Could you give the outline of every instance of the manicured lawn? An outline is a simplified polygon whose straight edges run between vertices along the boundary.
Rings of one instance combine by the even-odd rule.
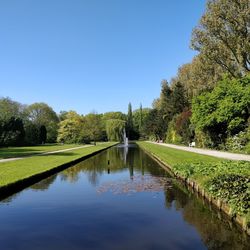
[[[158,158],[164,163],[169,166],[172,171],[184,178],[188,178],[194,181],[198,184],[215,198],[221,199],[230,206],[235,214],[239,214],[246,218],[246,219],[250,227],[250,163],[246,161],[235,161],[225,160],[213,157],[184,151],[170,148],[163,146],[146,142],[138,142],[138,145]]]
[[[168,165],[172,166],[176,164],[186,163],[205,162],[217,162],[221,161],[220,159],[215,157],[198,154],[181,150],[174,149],[159,145],[146,142],[142,142],[140,141],[136,143],[146,150],[154,154]]]
[[[12,158],[17,157],[21,157],[35,154],[39,154],[45,152],[55,151],[60,150],[77,147],[82,146],[78,144],[63,144],[65,145],[59,144],[46,144],[44,145],[34,146],[20,147],[16,147],[0,148],[0,159]]]
[[[92,153],[108,147],[116,143],[108,142],[106,143],[100,143],[95,146],[91,146],[66,152],[62,152],[51,155],[37,156],[32,157],[25,159],[18,160],[9,162],[4,162],[0,163],[0,187],[22,180],[37,174],[42,173],[61,165],[72,161]]]

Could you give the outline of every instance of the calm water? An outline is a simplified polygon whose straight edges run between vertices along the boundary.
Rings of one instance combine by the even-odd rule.
[[[0,202],[0,249],[6,250],[11,249],[44,249],[48,250],[65,249],[149,249],[193,249],[250,249],[250,242],[249,238],[232,225],[219,214],[211,209],[171,178],[169,174],[143,152],[135,146],[130,144],[129,148],[115,147],[42,181],[23,191]]]

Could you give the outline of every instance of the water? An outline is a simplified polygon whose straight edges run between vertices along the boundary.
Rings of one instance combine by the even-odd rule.
[[[219,213],[211,209],[199,199],[176,181],[153,160],[135,146],[129,144],[129,148],[120,146],[112,148],[38,183],[27,189],[0,202],[0,249],[6,250],[11,249],[22,249],[29,250],[44,249],[48,250],[65,249],[137,249],[168,249],[172,250],[181,249],[238,249],[250,249],[250,239]]]

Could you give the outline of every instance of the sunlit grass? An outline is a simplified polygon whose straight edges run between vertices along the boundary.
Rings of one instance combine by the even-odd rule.
[[[37,174],[45,172],[63,164],[67,163],[95,152],[108,147],[115,144],[111,142],[101,143],[96,145],[70,151],[57,153],[52,155],[34,156],[29,158],[8,162],[4,162],[0,163],[0,187],[25,179]]]
[[[21,157],[31,155],[39,154],[44,152],[48,152],[66,149],[82,146],[83,145],[75,144],[46,144],[44,145],[34,146],[18,147],[14,147],[0,148],[0,159],[3,159],[15,157]]]

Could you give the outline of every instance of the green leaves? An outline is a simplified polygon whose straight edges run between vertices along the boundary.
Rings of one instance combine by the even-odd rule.
[[[235,79],[231,80],[227,78],[219,82],[212,92],[207,92],[200,95],[193,99],[192,110],[192,122],[195,126],[196,130],[200,130],[213,136],[213,132],[218,138],[218,134],[222,134],[222,139],[227,137],[229,135],[233,135],[239,132],[245,128],[249,116],[250,98],[250,77],[248,76],[241,79]]]
[[[219,161],[221,162],[206,163],[202,162],[198,163],[192,163],[178,164],[173,167],[173,171],[179,174],[185,178],[190,178],[202,184],[208,192],[209,192],[215,197],[220,198],[227,202],[234,210],[236,212],[240,214],[245,214],[250,213],[250,163],[242,161]]]
[[[207,186],[210,193],[219,198],[221,198],[229,203],[234,210],[234,211],[239,213],[241,214],[245,214],[249,212],[250,208],[250,177],[248,176],[244,176],[236,174],[231,174],[227,175],[220,175],[207,182],[206,185]]]

